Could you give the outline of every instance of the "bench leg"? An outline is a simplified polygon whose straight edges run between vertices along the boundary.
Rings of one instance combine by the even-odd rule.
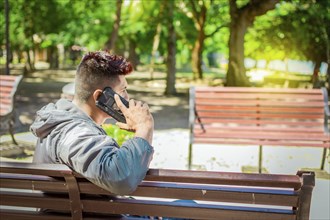
[[[323,170],[324,170],[324,168],[326,161],[327,152],[328,148],[324,148],[323,151],[322,159],[321,164],[321,165],[320,169]]]
[[[303,185],[302,185],[300,193],[301,195],[299,202],[299,206],[300,208],[298,211],[297,216],[297,220],[309,220],[310,218],[310,211],[312,196],[312,192],[315,185],[315,173],[313,172],[305,172],[301,171],[303,172],[298,172],[297,174],[301,179]]]
[[[12,140],[15,145],[18,145],[17,141],[15,140],[14,133],[14,122],[15,124],[14,119],[10,119],[8,123],[9,123],[9,132],[11,136]]]
[[[259,148],[259,156],[258,171],[260,173],[262,173],[262,160],[263,154],[262,149],[262,145],[260,145]]]
[[[190,171],[192,164],[192,143],[190,143],[189,146],[188,163],[188,168]]]

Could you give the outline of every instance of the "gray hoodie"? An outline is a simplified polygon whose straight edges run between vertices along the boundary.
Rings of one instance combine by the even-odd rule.
[[[62,163],[67,165],[75,171],[81,174],[95,184],[116,194],[122,195],[132,193],[145,176],[153,155],[153,148],[147,141],[142,138],[135,137],[127,141],[119,148],[118,144],[112,138],[107,135],[103,129],[99,126],[86,114],[78,108],[70,101],[61,98],[56,104],[50,103],[37,112],[37,116],[30,129],[38,139],[34,157],[34,163]]]

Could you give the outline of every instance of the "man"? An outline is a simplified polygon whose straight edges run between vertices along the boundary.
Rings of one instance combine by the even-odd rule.
[[[123,113],[126,119],[126,123],[116,123],[120,128],[134,132],[135,136],[124,143],[120,148],[114,139],[108,136],[100,126],[110,116],[97,107],[95,103],[105,87],[109,86],[117,93],[128,100],[126,75],[132,72],[132,65],[122,57],[102,51],[86,53],[77,69],[75,80],[75,94],[72,102],[62,98],[54,104],[50,103],[37,112],[37,116],[30,129],[38,139],[34,159],[34,163],[62,163],[67,165],[72,169],[81,174],[95,184],[113,193],[121,195],[133,192],[145,176],[153,155],[152,141],[154,126],[154,121],[147,104],[130,99],[128,109],[124,106],[119,97],[115,94],[115,101]]]

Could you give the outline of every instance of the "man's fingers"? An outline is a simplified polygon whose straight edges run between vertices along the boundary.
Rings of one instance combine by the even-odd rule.
[[[149,107],[147,103],[143,103],[142,107],[144,107],[149,110]]]
[[[130,99],[129,102],[129,106],[135,106],[136,105],[136,101],[134,99]]]
[[[118,107],[123,113],[125,116],[126,110],[127,112],[127,107],[122,103],[121,99],[120,99],[118,94],[115,94],[114,96],[116,103]]]
[[[121,129],[129,131],[133,131],[127,124],[119,122],[116,122],[116,125]]]

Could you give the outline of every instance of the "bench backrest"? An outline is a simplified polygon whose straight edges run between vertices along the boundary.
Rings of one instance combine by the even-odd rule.
[[[250,88],[238,87],[192,87],[190,90],[190,126],[191,130],[194,135],[192,142],[215,143],[221,142],[220,138],[228,138],[227,142],[223,140],[223,143],[244,144],[291,146],[307,146],[329,147],[329,132],[327,120],[329,116],[328,99],[326,88],[318,89]]]
[[[21,75],[17,76],[9,75],[0,75],[0,114],[1,116],[5,116],[13,111],[14,105],[14,99],[16,92],[18,86],[22,78],[22,76]]]
[[[93,220],[114,214],[129,214],[143,216],[161,216],[196,219],[274,219],[309,219],[309,214],[311,199],[315,178],[313,172],[300,172],[296,175],[245,174],[239,173],[216,172],[151,169],[136,191],[131,196],[135,199],[130,199],[126,197],[116,197],[109,192],[98,187],[72,171],[66,165],[42,164],[38,165],[26,163],[0,162],[1,187],[0,214],[1,219],[35,219],[42,218],[63,219],[88,219],[92,214]],[[34,211],[21,209],[24,207],[49,209],[54,211],[43,214]],[[60,215],[55,212],[69,213]],[[189,200],[189,202],[180,200]]]

